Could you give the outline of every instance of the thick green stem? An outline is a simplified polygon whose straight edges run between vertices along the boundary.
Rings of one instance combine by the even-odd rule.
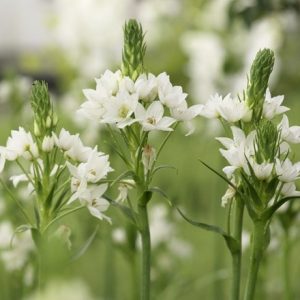
[[[252,237],[251,253],[250,260],[250,266],[247,280],[244,300],[253,300],[255,295],[255,290],[257,279],[259,268],[264,252],[266,244],[266,223],[261,221],[254,221],[254,227]]]
[[[244,204],[242,200],[238,197],[236,197],[235,202],[235,213],[234,217],[233,236],[238,242],[240,247],[240,251],[237,251],[239,252],[233,254],[232,259],[233,282],[232,283],[232,300],[239,300],[240,298],[240,288],[241,276],[242,254],[242,234],[243,222]]]
[[[149,225],[148,219],[147,204],[141,203],[138,205],[138,209],[140,220],[140,230],[142,242],[142,265],[141,288],[141,300],[149,300],[150,298],[150,278],[151,256],[151,243]]]
[[[283,271],[284,279],[284,299],[287,300],[292,300],[293,298],[291,287],[290,270],[290,245],[289,234],[289,230],[287,229],[284,233],[284,248],[283,259],[283,263],[284,273]]]

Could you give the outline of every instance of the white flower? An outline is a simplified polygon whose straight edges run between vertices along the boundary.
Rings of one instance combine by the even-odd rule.
[[[68,131],[63,128],[62,128],[58,137],[57,136],[57,135],[53,133],[54,140],[57,147],[64,151],[66,151],[70,149],[75,145],[77,145],[80,139],[79,138],[79,134],[73,135],[71,135]]]
[[[107,110],[103,117],[102,123],[116,123],[117,127],[122,128],[131,124],[136,121],[131,118],[132,115],[135,110],[138,103],[138,98],[137,94],[129,94],[127,91],[123,90],[118,93],[116,97],[111,99],[111,100],[107,106]]]
[[[30,132],[26,132],[23,127],[19,127],[19,130],[12,130],[11,135],[7,141],[6,147],[0,147],[0,173],[3,169],[5,164],[5,160],[15,160],[19,157],[23,157],[28,160],[31,160],[38,157],[38,149],[36,144],[33,140],[32,136]]]
[[[221,153],[229,163],[231,165],[223,169],[223,170],[230,178],[235,169],[242,167],[246,170],[248,169],[246,157],[250,157],[254,153],[254,149],[253,145],[255,136],[255,132],[253,131],[246,137],[244,132],[238,127],[232,126],[231,128],[233,136],[233,139],[227,138],[215,138],[224,145],[227,150],[221,149],[220,150]]]
[[[138,94],[140,99],[146,102],[152,102],[157,96],[158,91],[157,80],[155,76],[149,72],[148,76],[147,74],[143,74],[138,77],[135,83],[135,87],[136,91]]]
[[[249,163],[250,163],[253,170],[257,179],[261,180],[265,180],[269,178],[272,172],[273,168],[273,164],[271,163],[264,162],[260,164],[258,163],[253,159],[249,159]],[[247,168],[245,171],[250,175],[250,173]]]
[[[127,179],[129,180],[122,180],[118,187],[119,193],[118,197],[116,199],[117,202],[122,202],[127,199],[128,193],[131,188],[135,185],[135,181],[131,179]]]
[[[95,79],[97,84],[97,90],[102,88],[105,90],[106,90],[107,94],[112,95],[116,95],[119,89],[119,83],[122,77],[121,71],[119,70],[114,73],[109,70],[106,70],[102,76],[98,79]]]
[[[202,105],[201,106],[201,111],[198,113],[202,116],[210,119],[219,118],[220,116],[219,107],[222,102],[222,96],[216,94],[212,96],[210,96],[210,97],[206,104]]]
[[[111,219],[103,214],[103,212],[107,210],[109,206],[110,205],[108,201],[102,197],[105,192],[107,189],[107,184],[103,184],[99,185],[94,185],[90,186],[82,193],[81,194],[79,198],[81,203],[87,206],[88,209],[91,214],[97,218],[101,220],[105,219],[110,223],[111,223]]]
[[[300,174],[300,162],[297,163],[293,165],[291,161],[287,158],[282,162],[281,163],[279,159],[276,160],[275,168],[277,176],[278,174],[278,179],[283,182],[292,182],[298,179]]]
[[[281,122],[278,126],[278,129],[279,131],[280,129],[282,141],[283,140],[287,142],[295,144],[300,143],[300,126],[293,126],[289,127],[289,121],[286,115],[283,115],[282,121]]]
[[[228,185],[228,187],[225,193],[222,197],[221,202],[222,200],[221,205],[223,207],[225,207],[229,200],[230,201],[235,196],[236,192],[236,190],[230,185]]]
[[[88,184],[92,183],[96,183],[105,178],[109,172],[113,171],[109,163],[108,156],[98,152],[94,149],[91,153],[86,163],[80,163],[77,167],[68,162],[67,161],[67,166],[72,176],[71,183],[71,191],[73,194],[68,202],[69,204],[79,198],[80,200],[87,192]]]
[[[170,110],[171,117],[172,117],[177,120],[182,121],[189,121],[196,117],[202,111],[202,107],[204,107],[200,104],[189,107],[188,106],[186,101],[183,101],[180,105],[172,108]]]
[[[98,122],[102,120],[104,115],[106,112],[106,107],[109,102],[111,98],[107,93],[107,91],[102,88],[96,88],[96,90],[90,89],[85,89],[84,88],[83,93],[87,99],[80,107],[77,113],[80,114],[93,121],[98,121]]]
[[[182,87],[178,86],[173,86],[170,82],[169,77],[166,73],[162,73],[157,77],[158,89],[158,94],[160,102],[170,108],[176,107],[178,106],[186,99],[187,95],[186,93],[183,93]]]
[[[68,157],[66,158],[71,159],[78,162],[86,162],[93,151],[94,150],[90,147],[84,146],[81,141],[79,137],[77,137],[74,141],[74,143],[72,147],[69,150],[65,151],[65,157]]]
[[[252,116],[252,112],[248,106],[247,105],[245,101],[241,101],[237,98],[231,98],[231,94],[228,94],[219,104],[217,109],[218,109],[220,116],[225,120],[232,123],[242,120],[246,122],[250,121]]]
[[[270,120],[275,117],[275,116],[283,113],[289,110],[289,108],[281,105],[284,99],[284,97],[283,95],[274,97],[272,99],[271,94],[269,88],[266,90],[265,101],[263,105],[263,115],[266,119]]]
[[[42,150],[45,152],[51,152],[53,148],[55,143],[54,138],[53,136],[45,136],[42,143]]]
[[[163,117],[164,111],[164,109],[162,105],[159,101],[155,101],[150,104],[150,105],[147,109],[147,110],[139,103],[138,103],[135,111],[135,115],[136,119],[142,126],[144,131],[160,130],[165,131],[173,131],[173,129],[169,127],[176,121],[176,120],[170,117]]]
[[[281,193],[284,197],[296,196],[300,196],[300,191],[298,191],[296,190],[296,186],[294,182],[288,182],[290,183],[286,183],[282,186]]]

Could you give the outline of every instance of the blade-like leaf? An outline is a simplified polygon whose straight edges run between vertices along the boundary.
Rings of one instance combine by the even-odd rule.
[[[111,186],[112,186],[123,179],[129,178],[133,178],[134,176],[134,172],[132,171],[127,171],[123,173],[118,176],[111,184]]]
[[[105,199],[110,202],[111,205],[117,207],[126,217],[130,219],[131,222],[135,225],[136,225],[136,219],[137,215],[135,211],[130,208],[115,201],[106,196],[104,196]]]
[[[86,241],[74,254],[71,259],[72,262],[77,260],[82,256],[83,256],[90,246],[94,240],[96,236],[98,229],[99,229],[99,225],[97,225],[95,229],[88,239]]]
[[[167,169],[172,169],[176,171],[177,171],[178,174],[178,169],[176,167],[169,165],[161,165],[156,167],[155,167],[152,173],[152,175],[153,175],[160,170]]]
[[[200,162],[206,167],[221,178],[222,179],[229,185],[233,188],[239,193],[239,192],[236,186],[229,180],[224,176],[214,169],[201,160],[199,159]]]
[[[183,213],[177,206],[176,208],[179,213],[186,221],[194,226],[201,228],[208,231],[214,232],[222,236],[224,239],[227,245],[227,246],[233,256],[234,255],[240,252],[240,249],[239,242],[234,238],[228,234],[221,228],[217,226],[204,223],[200,222],[197,222],[190,219],[186,216]]]
[[[149,191],[153,193],[157,193],[163,197],[168,200],[169,205],[173,205],[172,204],[167,194],[160,188],[155,186],[156,187],[152,187],[148,189]]]
[[[264,220],[270,219],[275,212],[284,204],[288,201],[294,199],[300,199],[300,196],[290,196],[281,199],[274,204],[270,207],[262,214],[262,218],[266,219]]]

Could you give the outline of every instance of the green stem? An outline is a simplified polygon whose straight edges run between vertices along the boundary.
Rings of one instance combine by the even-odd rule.
[[[284,248],[283,259],[283,263],[284,273],[283,271],[284,277],[284,299],[288,300],[292,300],[293,298],[291,287],[290,270],[290,246],[289,231],[287,228],[284,233]]]
[[[233,282],[232,283],[232,300],[239,300],[240,298],[240,288],[241,276],[242,254],[242,235],[244,208],[244,204],[241,198],[236,196],[235,201],[235,213],[234,220],[233,233],[232,233],[234,238],[238,241],[241,250],[233,254],[232,259]]]
[[[254,227],[252,237],[250,262],[250,266],[247,280],[244,300],[253,300],[255,295],[255,290],[257,279],[259,268],[263,255],[265,248],[266,242],[265,237],[266,239],[266,223],[262,221],[254,221]]]
[[[149,224],[148,217],[147,207],[147,203],[139,203],[138,207],[138,211],[140,219],[140,230],[142,242],[142,265],[141,288],[141,300],[149,300],[150,298],[150,278],[151,256],[151,244]]]

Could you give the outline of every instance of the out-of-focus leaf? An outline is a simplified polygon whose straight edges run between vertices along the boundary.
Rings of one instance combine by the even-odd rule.
[[[193,221],[183,214],[183,213],[177,206],[176,208],[179,213],[187,222],[196,227],[219,234],[223,237],[226,243],[226,244],[232,255],[234,255],[240,252],[240,249],[239,242],[234,238],[228,234],[221,228],[217,226],[204,223],[200,222]]]

